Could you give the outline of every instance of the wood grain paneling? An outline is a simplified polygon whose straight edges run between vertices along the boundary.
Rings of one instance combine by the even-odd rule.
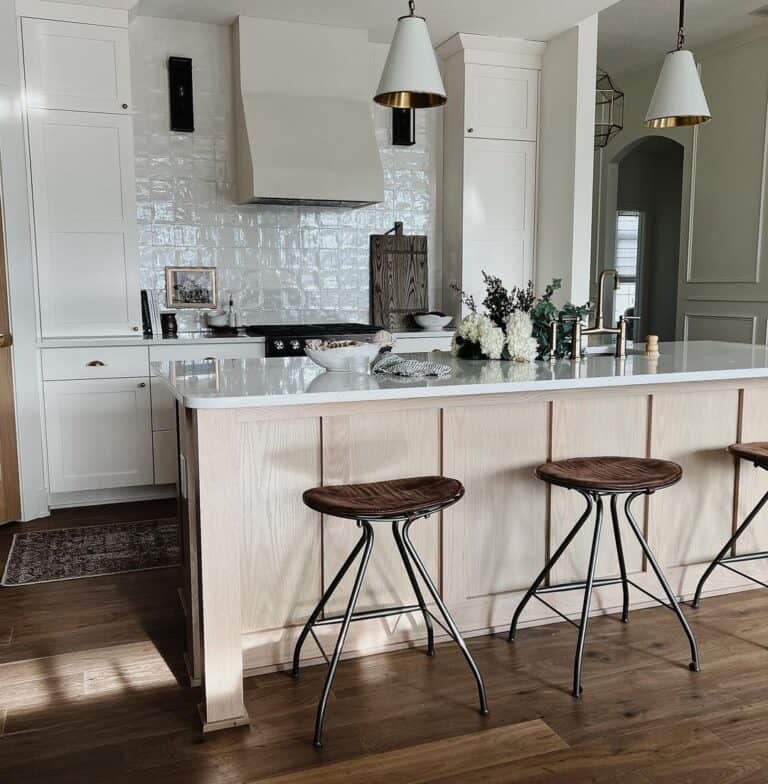
[[[768,403],[768,390],[748,388],[742,392],[742,409],[740,441],[744,443],[758,441],[768,441],[768,418],[766,414]],[[768,489],[768,471],[755,467],[748,461],[739,460],[738,465],[738,507],[737,524],[741,523]],[[747,531],[743,534],[736,547],[737,553],[744,553],[768,550],[768,510],[764,510],[753,522]]]
[[[321,483],[320,420],[313,418],[290,421],[258,422],[241,425],[242,451],[242,489],[244,521],[241,540],[243,553],[241,573],[242,591],[243,632],[281,627],[301,622],[306,619],[321,596],[321,517],[302,503],[302,492]],[[270,587],[268,593],[258,588],[266,585]]]
[[[558,399],[553,404],[552,439],[552,460],[591,456],[612,456],[645,457],[648,441],[648,396],[637,395],[623,398],[596,398],[580,400]],[[554,550],[565,537],[584,511],[585,501],[580,494],[553,486],[551,493],[551,528],[550,553]],[[552,572],[553,584],[585,579],[595,522],[589,521],[578,535]],[[609,508],[606,503],[597,573],[599,577],[617,575],[619,570]],[[641,551],[621,515],[620,522],[628,572],[636,572],[642,569]],[[643,504],[638,502],[635,509],[638,519],[642,520]]]
[[[323,483],[327,485],[401,478],[411,476],[440,474],[440,411],[436,407],[418,411],[398,412],[371,417],[363,415],[327,417],[323,419]],[[360,608],[414,602],[413,593],[392,536],[390,523],[375,524],[375,546],[358,604]],[[361,534],[354,521],[324,517],[324,583],[328,585]],[[439,522],[437,516],[414,523],[412,539],[434,579],[438,579],[438,556]],[[353,576],[348,574],[329,605],[331,612],[341,611],[345,608]],[[420,619],[409,615],[398,623],[420,623]],[[398,619],[384,619],[381,623],[395,625]]]
[[[535,467],[546,460],[549,452],[549,404],[538,403],[477,408],[453,408],[445,411],[443,426],[444,472],[465,483],[466,495],[464,501],[444,512],[444,591],[447,599],[455,601],[527,588],[545,561],[547,502],[546,487],[532,477]]]
[[[676,461],[683,467],[684,473],[681,483],[651,496],[649,503],[648,540],[657,557],[663,565],[674,566],[710,560],[722,546],[732,530],[733,516],[735,469],[733,460],[725,448],[737,438],[739,407],[739,390],[680,393],[672,391],[655,395],[653,399],[651,450],[654,457]]]

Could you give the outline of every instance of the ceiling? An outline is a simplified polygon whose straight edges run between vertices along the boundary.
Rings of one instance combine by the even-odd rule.
[[[624,73],[657,63],[675,45],[678,21],[678,0],[622,0],[599,14],[599,60],[601,67],[613,74]],[[686,0],[686,22],[687,44],[693,50],[731,34],[768,22],[767,18],[748,15],[751,11],[768,4],[768,0]]]
[[[367,29],[371,41],[387,42],[391,40],[397,17],[408,12],[407,0],[76,0],[82,4],[130,9],[134,7],[137,14],[224,24],[229,24],[239,15]],[[417,13],[427,17],[432,38],[435,43],[440,43],[458,32],[548,40],[585,18],[613,4],[619,0],[417,0]]]

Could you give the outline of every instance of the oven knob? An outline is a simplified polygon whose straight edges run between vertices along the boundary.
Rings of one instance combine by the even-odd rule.
[[[281,340],[275,340],[273,344],[274,348],[278,351],[280,351],[284,350],[284,342]]]
[[[299,340],[293,339],[290,344],[290,348],[295,351],[296,351],[300,350],[301,346],[301,344]]]

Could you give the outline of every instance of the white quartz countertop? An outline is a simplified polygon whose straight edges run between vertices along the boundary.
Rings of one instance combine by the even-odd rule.
[[[404,379],[342,372],[326,372],[307,358],[261,359],[152,363],[152,372],[168,384],[176,398],[188,408],[233,408],[417,398],[609,387],[736,379],[768,378],[768,349],[746,344],[703,341],[662,343],[659,360],[647,360],[642,353],[632,354],[622,361],[606,355],[592,355],[578,362],[567,360],[521,364],[511,362],[458,360],[446,353],[432,353],[429,359],[453,366],[453,374],[447,378]]]

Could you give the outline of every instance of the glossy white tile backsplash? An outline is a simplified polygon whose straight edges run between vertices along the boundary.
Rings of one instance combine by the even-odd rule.
[[[413,147],[391,147],[391,112],[374,105],[376,132],[385,173],[386,197],[383,204],[355,210],[237,205],[234,201],[234,160],[232,46],[230,27],[139,17],[131,24],[132,72],[135,109],[137,198],[141,287],[156,290],[164,303],[164,266],[216,266],[222,301],[232,295],[244,322],[256,323],[341,320],[368,321],[369,306],[368,235],[389,230],[397,219],[403,222],[407,233],[427,234],[430,248],[430,298],[433,306],[438,306],[441,279],[439,223],[438,176],[441,167],[442,109],[417,112],[417,144]],[[192,57],[196,131],[191,135],[169,131],[167,58],[172,55]],[[371,94],[386,56],[386,46],[371,44]],[[199,312],[179,312],[180,329],[196,329],[199,325]]]

